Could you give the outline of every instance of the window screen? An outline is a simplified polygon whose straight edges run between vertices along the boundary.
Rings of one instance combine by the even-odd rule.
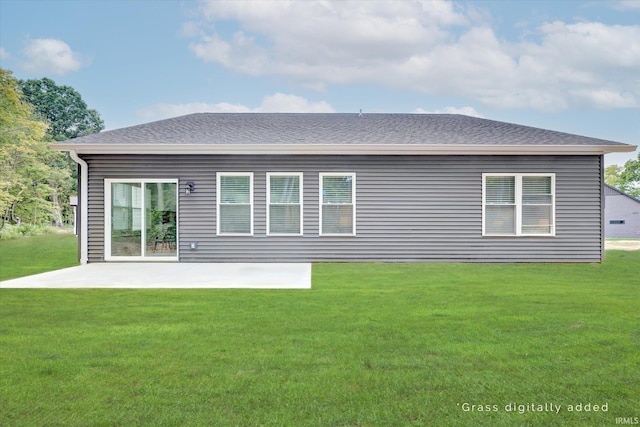
[[[355,235],[355,174],[321,174],[320,179],[321,183],[320,187],[321,193],[321,235]]]
[[[268,188],[268,234],[294,235],[302,235],[302,174],[267,174]]]
[[[552,185],[550,176],[522,176],[522,234],[551,234],[553,222],[552,214],[553,198]]]
[[[511,176],[486,176],[485,211],[485,234],[515,234],[515,220],[516,211],[515,196],[515,177]]]
[[[252,211],[252,174],[218,174],[218,234],[252,234],[253,230]]]

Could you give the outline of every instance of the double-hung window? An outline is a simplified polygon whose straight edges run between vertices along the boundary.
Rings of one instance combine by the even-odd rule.
[[[217,174],[217,235],[253,235],[253,173],[235,173],[226,172]]]
[[[488,236],[555,236],[555,174],[491,174],[485,173],[483,177],[483,235]]]
[[[303,231],[302,192],[303,186],[303,177],[302,173],[267,173],[267,234],[272,235],[302,235]]]
[[[355,192],[356,190],[356,177],[355,173],[320,173],[320,235],[327,236],[355,235],[356,204]]]

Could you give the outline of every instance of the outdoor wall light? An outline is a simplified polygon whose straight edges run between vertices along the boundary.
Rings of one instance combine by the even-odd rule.
[[[186,194],[190,194],[195,191],[195,182],[191,181],[187,181],[189,182],[186,182]]]

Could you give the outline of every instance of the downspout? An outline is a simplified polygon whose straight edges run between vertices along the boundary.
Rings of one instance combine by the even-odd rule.
[[[88,260],[88,164],[84,160],[80,158],[75,150],[69,150],[70,157],[80,166],[80,219],[81,223],[80,234],[80,261],[81,265],[87,264]]]

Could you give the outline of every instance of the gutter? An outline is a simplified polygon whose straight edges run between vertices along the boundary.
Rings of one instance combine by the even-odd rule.
[[[81,214],[80,219],[81,223],[80,236],[80,261],[81,265],[87,264],[88,260],[88,164],[84,160],[80,158],[75,150],[70,150],[69,152],[70,156],[76,163],[80,165],[80,210]]]
[[[600,155],[616,152],[633,152],[638,147],[626,144],[614,145],[529,145],[451,144],[284,144],[275,143],[271,144],[164,144],[150,143],[128,144],[124,143],[104,144],[81,144],[71,142],[53,144],[50,148],[60,151],[74,150],[78,153],[89,154],[125,154],[188,155],[219,154],[250,155],[408,155]]]

